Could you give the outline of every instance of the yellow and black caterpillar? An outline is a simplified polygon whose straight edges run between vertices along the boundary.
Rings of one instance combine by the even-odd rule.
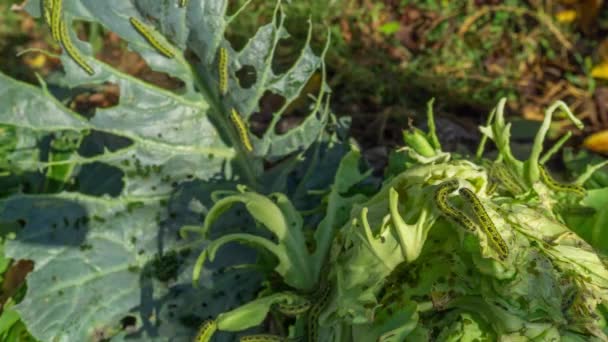
[[[63,17],[63,4],[62,0],[43,0],[42,4],[42,8],[45,21],[50,26],[53,39],[62,45],[63,48],[73,61],[81,67],[86,72],[90,75],[94,74],[93,68],[88,64],[83,56],[73,43],[69,34],[68,27]]]
[[[239,113],[233,108],[231,113],[230,118],[234,125],[240,138],[242,144],[246,151],[251,152],[253,151],[253,146],[250,139],[247,126],[243,121]]]
[[[506,243],[496,228],[493,222],[487,213],[481,202],[473,192],[466,188],[460,188],[459,193],[462,198],[472,209],[474,215],[487,237],[490,245],[497,252],[499,259],[504,260],[508,257],[509,251]],[[463,212],[450,205],[446,197],[459,188],[459,184],[457,180],[450,180],[440,184],[435,192],[434,201],[441,214],[447,218],[455,222],[465,228],[468,232],[473,232],[477,230],[477,225]]]
[[[174,54],[171,48],[165,45],[155,37],[154,29],[146,25],[136,18],[130,16],[129,20],[132,25],[157,51],[163,55],[168,58],[173,58]]]
[[[222,96],[226,95],[228,88],[228,53],[225,47],[220,47],[219,51],[218,66],[219,91]]]

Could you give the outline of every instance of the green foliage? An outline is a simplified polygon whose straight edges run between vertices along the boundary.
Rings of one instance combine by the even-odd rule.
[[[344,144],[346,123],[330,114],[324,62],[330,39],[325,40],[319,55],[313,52],[313,27],[308,25],[294,61],[285,68],[281,49],[288,38],[286,17],[280,2],[252,37],[240,35],[235,43],[223,38],[249,7],[228,9],[228,0],[174,1],[138,0],[130,1],[66,0],[61,16],[69,29],[78,19],[114,32],[153,69],[181,81],[178,89],[167,90],[141,81],[91,57],[91,45],[74,38],[74,45],[95,73],[89,76],[66,52],[60,56],[65,70],[35,88],[0,74],[0,182],[3,186],[0,204],[0,226],[7,237],[0,268],[6,270],[10,260],[32,260],[35,267],[21,293],[8,299],[0,319],[1,340],[81,341],[96,340],[162,341],[191,339],[202,322],[209,322],[215,340],[226,341],[245,330],[267,330],[291,338],[330,341],[458,340],[511,339],[544,340],[556,339],[607,340],[608,271],[604,263],[606,214],[606,186],[594,172],[604,164],[589,166],[572,158],[579,177],[566,187],[547,177],[541,166],[558,151],[567,137],[543,154],[543,143],[555,112],[560,108],[577,127],[582,125],[561,101],[548,108],[528,158],[520,161],[511,150],[511,127],[504,117],[505,100],[501,101],[481,130],[483,139],[474,162],[442,150],[435,128],[431,102],[428,107],[428,132],[413,128],[403,134],[406,147],[394,152],[380,189],[374,187],[357,148]],[[80,90],[108,83],[118,86],[121,95],[117,104],[85,114],[75,113],[67,104]],[[254,114],[264,112],[263,98],[270,93],[285,100],[273,111],[265,131],[255,135],[247,129]],[[279,123],[304,97],[309,99],[301,125],[279,134]],[[467,34],[451,47],[466,52],[472,43],[491,49],[489,42],[472,42]],[[483,152],[488,138],[498,147],[497,160],[484,159]],[[336,2],[314,1],[315,15],[326,15]],[[499,13],[491,19],[502,27],[511,21],[509,13]],[[26,10],[40,16],[41,1],[28,1]],[[314,95],[304,90],[320,74],[320,86]],[[229,114],[239,112],[246,124],[234,127]],[[399,26],[392,22],[381,29],[387,36],[399,31]],[[226,51],[227,76],[219,65],[219,51]],[[428,2],[433,10],[452,8],[448,2]],[[250,85],[239,79],[242,71],[255,75]],[[307,304],[294,315],[280,308]],[[592,215],[578,216],[567,209],[591,210]],[[143,22],[145,29],[135,30],[129,17]],[[561,190],[575,188],[582,199]],[[585,183],[594,184],[587,193],[579,187]],[[251,137],[251,146],[242,143],[244,135]],[[505,32],[498,30],[489,36],[497,39]],[[220,78],[227,79],[227,89],[219,86]],[[68,93],[59,97],[57,87]]]
[[[434,335],[443,340],[480,339],[508,339],[549,340],[557,338],[579,338],[597,341],[606,339],[605,303],[608,298],[608,271],[600,254],[573,231],[560,213],[564,205],[575,203],[593,208],[605,205],[605,189],[585,193],[582,201],[551,179],[539,177],[538,170],[544,139],[554,111],[558,108],[569,109],[559,102],[547,109],[545,121],[537,133],[530,157],[523,161],[513,156],[510,149],[510,125],[504,121],[504,99],[481,131],[496,144],[499,154],[495,161],[483,160],[483,143],[478,154],[481,159],[479,164],[442,152],[433,132],[412,131],[404,134],[408,166],[387,177],[381,189],[370,197],[357,192],[363,173],[347,186],[354,199],[345,206],[350,214],[334,227],[331,249],[323,276],[316,281],[331,287],[329,300],[320,302],[318,294],[309,298],[322,304],[320,316],[308,315],[318,323],[307,328],[320,326],[318,334],[328,341],[387,341],[409,339],[426,339]],[[299,216],[280,194],[267,197],[252,193],[245,193],[261,206],[245,205],[253,218],[274,232],[277,240],[271,243],[258,236],[245,236],[238,241],[261,245],[276,255],[276,263],[261,259],[257,265],[263,270],[274,264],[282,286],[270,282],[260,298],[217,317],[219,330],[247,329],[259,323],[286,288],[304,297],[309,286],[296,275],[307,274],[299,268],[283,266],[316,261],[314,257],[299,254],[291,241],[303,239],[300,224],[293,225],[290,231],[271,229],[270,217],[287,222],[300,222]],[[491,186],[496,180],[490,173],[497,161],[522,188],[515,193],[502,184]],[[359,155],[353,151],[343,159],[340,170],[355,169]],[[588,167],[575,183],[583,183],[602,164]],[[223,244],[231,235],[218,237],[202,254],[213,254],[215,244]],[[447,216],[444,198],[437,194],[444,190],[454,206]],[[328,217],[336,216],[336,209],[330,196],[325,212]],[[603,230],[589,222],[584,222],[576,231]],[[225,204],[224,199],[216,202],[209,213],[223,212]],[[293,330],[285,329],[290,339],[299,336],[298,317]],[[474,218],[468,227],[461,227],[462,220],[452,220],[453,216]],[[217,220],[217,215],[209,214],[202,230],[203,235],[207,226]],[[269,210],[277,205],[291,210],[270,214]],[[316,229],[315,238],[328,227],[320,223]],[[344,177],[338,172],[333,191]],[[496,249],[495,241],[502,241],[501,250]],[[325,245],[316,240],[316,251]],[[277,253],[281,248],[292,252]],[[443,187],[447,182],[455,187]],[[227,320],[234,324],[221,324]]]
[[[264,251],[273,256],[270,266],[264,263],[260,264],[260,270],[272,270],[281,277],[281,286],[286,286],[301,296],[305,294],[316,293],[310,296],[310,300],[317,301],[319,297],[318,292],[326,278],[327,261],[336,231],[336,227],[343,225],[353,204],[361,201],[364,197],[358,193],[347,195],[349,190],[367,177],[369,173],[360,173],[358,165],[360,155],[358,151],[352,151],[344,156],[335,174],[334,183],[326,197],[326,215],[319,223],[311,238],[307,238],[303,225],[304,221],[302,216],[295,208],[287,197],[278,193],[272,194],[268,197],[242,189],[218,200],[208,213],[203,227],[184,227],[184,232],[197,232],[205,236],[209,234],[209,230],[229,208],[238,203],[243,203],[247,211],[256,223],[268,230],[271,234],[270,239],[251,234],[227,234],[219,237],[209,244],[201,254],[195,266],[193,280],[197,281],[207,259],[212,262],[219,248],[232,241],[249,244]],[[219,315],[217,319],[218,329],[226,331],[240,331],[259,325],[275,303],[285,300],[286,293],[279,291],[268,296],[264,296],[236,309]],[[274,292],[276,288],[269,286],[266,291]],[[289,301],[298,301],[298,295]],[[309,252],[311,244],[315,250]]]
[[[69,28],[77,20],[83,20],[115,32],[155,70],[181,80],[182,88],[171,91],[143,82],[91,57],[89,44],[73,38],[75,44],[95,73],[90,77],[64,53],[61,57],[65,73],[53,77],[54,86],[85,89],[96,84],[111,83],[120,87],[120,101],[112,107],[98,109],[86,116],[71,111],[41,79],[39,89],[0,74],[0,122],[4,139],[9,133],[17,139],[10,146],[2,145],[4,181],[14,178],[28,187],[0,202],[0,220],[16,231],[16,238],[5,245],[8,258],[33,260],[35,268],[28,278],[28,289],[24,300],[13,308],[36,338],[45,341],[59,340],[124,339],[147,341],[166,338],[191,339],[201,321],[253,297],[259,278],[252,270],[242,269],[228,275],[222,268],[231,262],[253,260],[254,254],[235,245],[225,249],[220,261],[201,275],[198,289],[191,285],[191,271],[200,250],[209,243],[203,238],[188,242],[179,238],[178,228],[199,223],[211,204],[211,192],[241,183],[256,189],[273,188],[286,193],[290,173],[306,174],[316,163],[302,164],[296,156],[316,145],[340,144],[323,130],[331,117],[327,105],[328,97],[323,75],[320,88],[306,109],[307,116],[299,126],[280,134],[275,126],[315,72],[324,71],[322,55],[317,57],[308,43],[302,47],[294,64],[280,74],[271,68],[278,42],[289,37],[283,23],[285,16],[279,1],[270,23],[259,28],[243,47],[237,50],[222,36],[243,9],[227,14],[227,1],[190,1],[186,9],[171,1],[137,0],[132,2],[64,1],[63,18]],[[236,129],[230,124],[229,113],[235,107],[247,120],[258,110],[261,97],[268,91],[286,100],[273,114],[269,127],[260,137],[251,135],[255,150],[249,154],[241,147]],[[164,36],[176,52],[172,60],[160,55],[129,23],[128,17],[138,17]],[[218,93],[217,52],[220,47],[228,49],[229,90],[225,97]],[[256,82],[246,88],[235,75],[245,66],[253,68]],[[243,216],[218,223],[217,231],[232,232],[233,227],[250,222]],[[290,160],[264,173],[262,162],[288,158]],[[40,15],[41,1],[29,1],[26,8],[32,15]],[[324,176],[314,175],[318,183]]]

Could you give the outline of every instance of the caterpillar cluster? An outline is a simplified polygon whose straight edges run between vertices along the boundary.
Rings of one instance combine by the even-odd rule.
[[[467,230],[467,231],[474,232],[476,231],[476,226],[472,220],[468,218],[465,214],[451,206],[448,201],[447,198],[448,195],[458,189],[459,185],[457,180],[452,180],[451,181],[447,181],[439,185],[435,193],[434,201],[440,212],[447,218],[452,220]]]
[[[62,0],[43,0],[42,5],[45,20],[50,27],[52,36],[54,40],[61,44],[66,52],[74,62],[80,66],[84,71],[90,75],[94,75],[94,70],[86,61],[84,57],[74,45],[69,34],[67,25],[63,18],[63,4]]]
[[[466,188],[460,188],[459,193],[469,204],[472,208],[475,215],[478,220],[480,225],[488,238],[491,245],[497,252],[500,259],[503,260],[507,258],[509,252],[507,245],[503,239],[480,201],[472,191]]]
[[[129,20],[133,27],[161,54],[168,58],[173,58],[174,54],[171,48],[165,45],[155,37],[155,33],[154,29],[146,25],[136,18],[130,16]]]
[[[513,195],[519,195],[525,192],[524,187],[520,185],[509,169],[505,165],[501,163],[493,163],[489,171],[489,177],[491,181],[491,188],[495,189],[496,186],[501,185],[509,192]],[[490,190],[489,193],[494,192]]]
[[[228,91],[228,52],[226,48],[220,47],[219,49],[218,66],[219,92],[221,96],[225,96]],[[247,152],[253,152],[253,146],[248,131],[247,125],[243,121],[239,113],[233,108],[230,114],[230,119],[235,127],[244,148]]]
[[[492,248],[497,252],[499,259],[504,260],[508,257],[509,251],[507,245],[493,223],[482,204],[477,197],[471,190],[464,188],[460,188],[459,193],[462,198],[472,209],[476,219],[486,235]],[[435,192],[434,201],[437,207],[443,216],[454,221],[463,227],[468,231],[473,232],[477,230],[477,225],[463,212],[450,205],[448,201],[447,196],[459,188],[459,183],[455,180],[451,180],[440,184]]]

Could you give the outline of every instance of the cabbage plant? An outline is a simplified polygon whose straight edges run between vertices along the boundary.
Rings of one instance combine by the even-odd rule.
[[[256,265],[267,274],[265,285],[254,300],[205,322],[200,332],[201,341],[212,340],[215,331],[238,331],[261,325],[268,331],[263,335],[250,336],[250,340],[270,341],[306,337],[311,341],[458,341],[507,340],[512,341],[607,340],[605,315],[608,296],[608,272],[601,255],[566,224],[562,212],[565,207],[586,208],[581,204],[588,194],[582,185],[602,164],[591,166],[572,183],[562,183],[554,179],[544,165],[566,140],[564,138],[543,154],[543,143],[554,113],[560,109],[580,128],[582,124],[561,101],[548,108],[528,158],[520,161],[510,150],[510,126],[504,119],[504,99],[490,115],[488,123],[480,128],[483,138],[476,156],[467,158],[443,151],[435,132],[433,115],[429,104],[429,133],[414,129],[404,133],[405,146],[392,159],[393,166],[381,188],[372,196],[356,191],[367,174],[356,171],[360,154],[354,149],[343,159],[330,191],[325,198],[325,216],[311,235],[304,225],[302,216],[284,195],[278,193],[267,196],[242,188],[218,200],[201,227],[185,227],[183,232],[196,232],[207,237],[211,228],[229,207],[241,202],[264,234],[224,234],[209,244],[200,255],[193,279],[223,245],[234,241],[256,247],[263,256]],[[482,156],[488,139],[494,142],[498,152],[494,159]]]
[[[477,156],[468,158],[442,151],[429,110],[429,133],[414,129],[404,134],[405,147],[396,152],[382,187],[374,188],[356,147],[345,144],[347,121],[336,119],[329,109],[330,91],[325,83],[324,58],[331,42],[315,53],[311,44],[312,28],[291,63],[283,63],[283,44],[288,40],[284,7],[279,0],[271,19],[240,45],[226,39],[233,24],[248,7],[230,8],[228,0],[72,0],[29,0],[22,8],[48,23],[53,37],[62,49],[62,69],[34,86],[0,74],[0,125],[3,135],[0,180],[5,185],[0,203],[0,215],[5,259],[30,260],[34,265],[21,300],[10,306],[10,320],[40,341],[188,341],[228,341],[241,334],[243,341],[276,341],[296,339],[319,341],[538,339],[605,339],[604,307],[606,272],[601,255],[574,233],[603,224],[592,216],[577,227],[566,209],[597,210],[602,189],[586,191],[581,186],[600,165],[587,168],[574,183],[558,183],[543,166],[564,141],[542,154],[543,141],[555,110],[560,109],[580,125],[561,102],[549,108],[528,160],[520,161],[511,154],[503,100],[482,130],[484,137]],[[175,80],[175,89],[165,89],[134,77],[93,57],[91,44],[78,39],[73,27],[78,20],[112,31],[154,71]],[[113,106],[76,113],[73,104],[77,94],[102,92],[108,84],[118,89],[118,100]],[[303,114],[300,124],[285,132],[279,127],[293,113]],[[499,153],[493,161],[482,156],[487,139],[494,141]],[[267,115],[266,130],[253,132],[256,114]],[[278,109],[264,106],[268,98],[280,98]],[[317,80],[318,86],[312,95],[306,88]]]
[[[278,0],[273,16],[241,42],[228,41],[233,24],[248,7],[249,1],[238,7],[226,0],[106,0],[28,0],[20,8],[47,23],[61,53],[62,68],[32,86],[0,73],[0,126],[4,143],[0,155],[0,182],[5,185],[0,203],[0,224],[7,239],[3,252],[5,258],[31,260],[35,269],[27,276],[27,290],[22,300],[11,308],[34,338],[41,341],[192,341],[202,320],[247,302],[258,290],[260,278],[251,268],[222,273],[225,263],[254,261],[255,254],[237,245],[200,278],[202,286],[192,287],[191,270],[201,249],[209,242],[180,239],[179,230],[185,224],[197,224],[211,206],[210,192],[243,183],[255,190],[302,193],[329,182],[344,149],[337,136],[345,129],[329,110],[329,89],[326,84],[323,57],[330,44],[314,49],[311,45],[312,23],[307,41],[294,47],[285,26],[285,6]],[[125,48],[140,56],[149,68],[148,79],[171,79],[169,90],[133,76],[93,56],[93,44],[78,38],[75,28],[84,21],[94,35],[98,30],[111,31]],[[75,112],[77,95],[103,93],[110,87],[116,90],[117,100],[107,107]],[[225,221],[219,231],[225,233],[250,221],[245,215]],[[284,120],[298,119],[299,125],[283,130]],[[262,116],[266,130],[253,130]],[[318,88],[305,87],[314,78]],[[268,109],[268,97],[277,103]],[[322,166],[326,173],[314,172]],[[227,341],[231,336],[215,337]]]

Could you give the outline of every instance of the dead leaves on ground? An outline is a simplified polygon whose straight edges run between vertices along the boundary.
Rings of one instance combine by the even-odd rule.
[[[372,24],[362,31],[363,38],[375,37],[370,45],[386,49],[393,58],[398,56],[390,52],[405,48],[407,58],[400,61],[400,65],[406,65],[419,57],[427,60],[422,64],[424,70],[417,69],[418,74],[427,74],[429,79],[441,77],[463,82],[446,92],[466,96],[487,86],[511,90],[518,100],[509,102],[512,110],[531,120],[543,120],[544,109],[557,100],[562,100],[570,106],[573,112],[587,123],[587,130],[583,132],[572,132],[580,136],[608,129],[608,89],[603,80],[608,80],[608,39],[594,47],[589,45],[602,37],[598,22],[598,16],[602,8],[607,7],[603,0],[568,0],[557,2],[532,1],[518,5],[512,3],[508,6],[499,1],[478,1],[460,4],[446,3],[432,10],[422,2],[413,2],[403,5],[399,1],[385,0],[383,10],[371,19]],[[488,49],[488,39],[496,30],[494,19],[499,17],[506,18],[518,28],[507,32]],[[399,28],[394,33],[394,41],[390,44],[385,44],[388,39],[377,32],[393,22],[399,22]],[[565,118],[554,126],[554,134],[558,135],[573,128]],[[361,4],[371,13],[378,13],[377,7],[371,6],[369,0],[361,0]],[[583,65],[582,59],[588,58],[595,67],[590,70],[588,64]],[[348,40],[353,41],[352,28],[348,27]],[[437,29],[441,25],[442,35],[437,38]],[[589,148],[596,149],[597,143],[588,143]],[[482,54],[471,57],[478,49]],[[465,49],[454,48],[465,43]],[[593,83],[592,76],[598,81]]]
[[[18,260],[12,264],[9,268],[3,275],[3,279],[1,288],[0,301],[0,312],[8,299],[12,297],[17,292],[19,288],[25,284],[25,279],[27,275],[33,270],[34,265],[32,261],[28,260]]]
[[[565,7],[556,13],[557,22],[568,23],[576,21],[582,31],[586,34],[590,34],[597,30],[597,19],[603,4],[603,0],[561,0],[560,2]]]

